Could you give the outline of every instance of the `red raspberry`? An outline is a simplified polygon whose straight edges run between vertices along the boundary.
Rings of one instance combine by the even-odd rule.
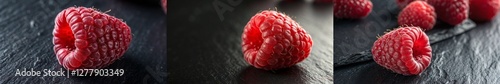
[[[367,16],[368,16],[372,9],[372,2],[369,0],[334,0],[334,17],[339,18],[347,18],[356,19],[363,18]]]
[[[261,69],[270,70],[274,70],[289,67],[294,65],[302,61],[307,58],[311,50],[313,44],[312,40],[310,36],[299,24],[289,17],[287,15],[270,10],[266,10],[259,13],[252,17],[245,27],[244,31],[242,35],[242,52],[243,50],[245,60],[251,65]]]
[[[128,48],[132,37],[130,29],[126,23],[122,22],[122,20],[98,11],[91,8],[79,7],[69,7],[58,14],[55,19],[55,24],[53,32],[54,38],[53,36],[54,51],[59,62],[63,66],[68,70],[72,70],[82,68],[101,68],[105,67],[109,65],[122,56]]]
[[[467,19],[468,17],[468,11],[469,9],[468,0],[427,0],[430,5],[434,6],[438,19],[439,19],[451,25],[457,25],[461,23]]]
[[[427,35],[418,27],[402,27],[387,33],[374,42],[372,49],[373,58],[375,62],[384,67],[393,71],[394,72],[405,75],[417,75],[423,71],[428,67],[431,62],[432,55],[431,51],[432,51]]]
[[[434,8],[425,2],[423,1],[415,1],[411,3],[402,10],[398,17],[398,24],[403,26],[406,25],[411,25],[420,27],[424,30],[430,30],[435,24],[436,20],[436,15],[434,11]]]
[[[470,0],[470,8],[469,12],[470,16],[470,19],[477,21],[489,21],[493,19],[494,17],[498,12],[499,9],[500,11],[500,1],[498,0]]]

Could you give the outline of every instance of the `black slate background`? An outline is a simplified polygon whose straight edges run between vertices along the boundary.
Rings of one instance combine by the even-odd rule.
[[[175,3],[169,5],[168,21],[168,45],[168,75],[167,79],[169,83],[184,83],[188,84],[211,83],[220,84],[227,83],[231,84],[236,83],[245,83],[254,84],[269,83],[298,84],[309,83],[316,84],[333,83],[333,9],[332,4],[316,4],[309,2],[280,2],[280,0],[241,0],[241,3],[231,6],[227,1],[240,1],[238,0],[201,0],[197,1],[187,0],[179,0],[177,1],[171,0],[167,3]],[[305,60],[292,67],[275,71],[267,71],[255,68],[245,62],[241,49],[241,36],[244,27],[252,16],[264,9],[276,9],[289,15],[301,25],[312,37],[314,41],[312,51],[309,57]],[[230,6],[233,10],[223,13],[224,20],[220,19],[212,4],[215,1],[220,1]]]
[[[471,84],[498,83],[500,82],[499,78],[500,72],[499,68],[500,52],[498,52],[500,45],[498,44],[500,35],[499,31],[500,23],[498,15],[492,22],[477,23],[475,28],[462,34],[450,38],[432,45],[433,52],[432,62],[429,67],[418,76],[405,76],[394,73],[380,66],[373,61],[364,62],[342,67],[335,68],[335,83],[345,84],[356,83],[365,83],[376,84],[395,83],[412,84],[416,83],[421,84],[446,84],[450,83],[455,84]],[[365,50],[371,49],[377,35],[382,35],[385,30],[397,27],[397,17],[399,10],[395,2],[391,0],[387,1],[377,0],[372,0],[374,7],[373,11],[367,18],[359,20],[345,20],[335,19],[334,39],[335,60],[343,58],[351,53],[359,52]],[[440,29],[453,28],[450,26],[438,21],[437,28]]]
[[[153,0],[145,1],[97,0],[93,1],[81,0],[2,0],[0,3],[0,83],[11,83],[20,84],[31,83],[65,83],[73,83],[166,83],[166,25],[166,16],[159,5],[159,1]],[[54,25],[54,17],[62,10],[72,6],[78,6],[93,7],[104,11],[111,10],[108,14],[122,19],[130,26],[133,35],[133,39],[129,48],[122,58],[118,60],[113,64],[105,68],[116,69],[125,69],[125,74],[120,77],[72,77],[68,78],[64,77],[24,77],[14,76],[16,69],[31,68],[35,70],[49,69],[50,70],[58,70],[63,67],[58,63],[53,50],[52,37],[52,32]]]

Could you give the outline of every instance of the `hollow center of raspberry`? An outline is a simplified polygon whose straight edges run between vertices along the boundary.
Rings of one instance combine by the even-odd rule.
[[[74,44],[75,42],[75,38],[73,33],[70,27],[66,25],[62,26],[60,31],[59,32],[63,34],[64,37],[60,39],[64,41],[64,44],[61,44],[66,48],[70,51],[71,51],[76,48]]]

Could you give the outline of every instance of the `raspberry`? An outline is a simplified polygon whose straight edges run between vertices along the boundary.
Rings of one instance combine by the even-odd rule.
[[[253,66],[257,68],[268,70],[275,70],[292,66],[302,61],[307,58],[311,50],[313,44],[312,40],[310,36],[299,24],[289,17],[287,15],[270,10],[266,10],[259,13],[252,17],[245,27],[242,36],[242,49],[246,62]]]
[[[431,30],[434,25],[436,21],[436,19],[435,21],[436,15],[434,11],[434,8],[425,2],[423,1],[415,1],[411,3],[402,10],[398,17],[398,24],[401,25],[410,25],[417,26],[423,29],[424,30]]]
[[[334,5],[334,17],[339,18],[343,18],[358,19],[363,18],[367,16],[368,16],[372,9],[372,2],[369,0],[335,0],[333,1]]]
[[[498,0],[470,0],[470,8],[469,13],[470,19],[474,20],[475,21],[488,21],[492,20],[497,13],[500,8],[500,1]]]
[[[431,51],[432,51],[427,35],[418,27],[402,27],[387,33],[374,42],[372,49],[373,58],[377,64],[378,64],[397,73],[405,75],[417,75],[423,71],[428,67],[431,62],[432,55]]]
[[[128,48],[132,37],[128,25],[121,20],[114,17],[98,11],[91,8],[79,7],[69,7],[58,14],[55,19],[55,24],[53,32],[53,36],[54,51],[58,60],[59,64],[65,67],[66,69],[71,70],[82,68],[101,68],[105,67],[109,65],[122,56]]]
[[[468,11],[469,9],[468,0],[427,0],[429,4],[431,4],[435,9],[438,19],[439,19],[451,25],[457,25],[461,23],[467,19],[468,17]]]

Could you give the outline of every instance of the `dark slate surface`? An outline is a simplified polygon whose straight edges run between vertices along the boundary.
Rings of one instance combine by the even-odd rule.
[[[202,0],[198,1],[183,0],[179,1],[170,1],[169,8],[175,8],[168,10],[168,24],[168,52],[168,77],[167,79],[169,83],[184,83],[188,84],[209,83],[221,84],[226,83],[242,83],[255,84],[268,83],[301,84],[305,83],[318,84],[333,84],[333,11],[332,4],[315,4],[308,2],[282,2],[270,0],[241,0],[241,3],[234,3],[234,7],[227,1],[240,1],[238,0]],[[266,9],[278,9],[278,11],[284,12],[290,16],[295,20],[311,35],[314,42],[313,48],[309,57],[304,61],[290,68],[274,71],[267,71],[255,68],[244,61],[243,55],[241,49],[241,36],[244,27],[250,18],[258,12]],[[220,1],[230,6],[233,10],[227,11],[222,15],[225,19],[221,20],[217,14],[212,3],[215,1]]]
[[[405,76],[394,73],[389,70],[385,69],[377,64],[372,60],[358,63],[347,66],[339,67],[335,67],[335,83],[345,84],[352,83],[376,83],[374,84],[383,83],[398,83],[408,84],[406,83],[431,84],[470,84],[499,83],[500,81],[498,75],[500,75],[499,68],[500,64],[498,63],[500,52],[496,51],[500,48],[498,36],[500,37],[499,21],[500,17],[495,17],[498,18],[490,22],[480,23],[476,23],[476,26],[471,30],[431,45],[433,49],[432,54],[433,52],[432,62],[429,67],[418,76]],[[371,49],[373,43],[376,39],[375,35],[382,35],[385,30],[397,27],[397,14],[400,11],[394,1],[383,2],[380,0],[371,0],[374,4],[374,10],[367,19],[357,20],[341,20],[335,19],[335,27],[334,36],[335,41],[334,49],[335,61],[342,58],[350,53],[354,53]],[[434,27],[438,30],[446,30],[453,27],[440,22]],[[349,26],[339,27],[343,25],[351,25]],[[429,34],[434,32],[425,32]],[[337,23],[346,23],[344,24],[339,24]]]
[[[166,82],[166,30],[166,16],[159,5],[159,3],[154,3],[130,1],[108,0],[89,1],[83,0],[79,1],[67,0],[3,0],[0,4],[0,83],[13,83],[17,84],[34,83],[50,84],[53,83],[102,83],[112,84],[117,83],[162,83]],[[93,7],[103,11],[112,10],[107,14],[123,19],[131,28],[133,35],[133,39],[129,48],[121,59],[117,60],[115,63],[105,68],[116,69],[125,69],[125,74],[120,77],[39,77],[23,77],[15,76],[16,69],[31,68],[35,70],[41,70],[45,69],[54,70],[58,70],[63,67],[58,63],[53,50],[52,37],[52,32],[54,25],[54,18],[60,11],[71,6],[78,6]]]

